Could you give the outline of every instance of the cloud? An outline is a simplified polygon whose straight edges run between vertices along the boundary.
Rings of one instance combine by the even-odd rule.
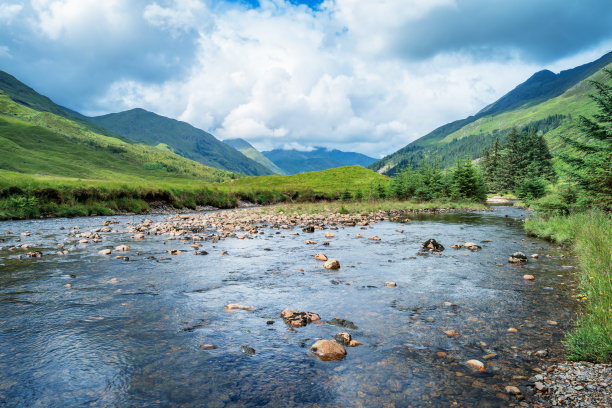
[[[13,22],[16,17],[18,16],[22,9],[22,5],[16,4],[0,4],[0,22],[5,24],[9,24]]]
[[[559,7],[554,0],[499,2],[468,0],[382,0],[374,3],[355,0],[331,0],[300,3],[281,0],[263,0],[259,2],[180,0],[97,1],[93,0],[35,0],[18,4],[22,8],[14,14],[24,23],[0,26],[0,38],[9,40],[1,46],[0,61],[2,67],[63,105],[92,114],[141,107],[194,124],[223,139],[242,137],[263,151],[282,146],[296,146],[303,150],[318,146],[357,151],[373,156],[388,154],[442,124],[475,113],[542,68],[564,69],[595,59],[612,48],[611,7],[605,1],[589,0]]]

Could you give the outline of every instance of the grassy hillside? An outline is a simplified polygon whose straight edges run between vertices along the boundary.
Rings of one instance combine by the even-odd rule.
[[[233,139],[227,139],[223,141],[225,143],[237,150],[250,159],[262,165],[268,169],[271,173],[276,174],[280,174],[282,175],[286,173],[277,166],[249,143],[245,139],[235,138]]]
[[[262,152],[264,156],[273,162],[287,174],[294,174],[311,171],[317,171],[346,166],[352,166],[357,165],[367,167],[377,160],[359,153],[349,152],[344,152],[336,149],[330,150],[320,147],[310,151],[305,151],[278,149],[270,151]]]
[[[163,144],[176,153],[182,156],[209,166],[224,169],[249,175],[262,175],[274,173],[262,165],[248,158],[235,149],[223,143],[210,134],[187,123],[168,118],[142,109],[133,109],[131,110],[87,119],[91,122],[117,133],[137,142],[143,142],[153,146]]]
[[[257,177],[249,177],[223,182],[218,185],[218,189],[254,201],[261,201],[260,198],[267,195],[284,196],[286,199],[304,201],[320,199],[334,199],[339,197],[345,189],[353,193],[360,191],[366,195],[369,189],[376,184],[380,184],[386,187],[390,181],[388,177],[381,175],[361,166],[349,166],[314,172],[304,173],[293,175],[273,175]]]
[[[491,146],[497,137],[503,139],[506,133],[513,127],[521,128],[534,127],[545,134],[553,153],[564,147],[559,138],[560,134],[578,137],[579,133],[575,123],[579,114],[589,115],[594,112],[595,103],[587,96],[592,90],[586,79],[604,79],[601,75],[601,69],[612,64],[612,53],[608,53],[598,60],[556,75],[547,70],[538,73],[506,95],[473,116],[445,125],[370,166],[371,169],[390,175],[409,165],[418,166],[424,158],[437,156],[443,167],[451,166],[456,159],[469,154],[473,159],[479,157],[483,149]]]

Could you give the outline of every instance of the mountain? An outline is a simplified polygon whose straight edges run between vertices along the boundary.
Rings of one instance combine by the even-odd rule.
[[[238,176],[228,172],[211,168],[184,158],[166,150],[140,144],[133,144],[117,138],[99,134],[87,128],[81,123],[47,111],[38,111],[16,102],[7,94],[0,90],[0,181],[14,181],[31,177],[35,180],[44,179],[52,183],[64,180],[82,181],[87,180],[90,186],[105,181],[115,183],[135,183],[140,186],[184,183],[191,185],[225,180]],[[28,178],[24,183],[31,184],[32,180]]]
[[[277,166],[260,152],[245,140],[240,138],[236,138],[232,139],[227,139],[222,141],[237,150],[250,159],[262,165],[268,169],[271,173],[283,175],[285,172]]]
[[[220,141],[210,134],[187,123],[159,115],[139,108],[131,110],[88,118],[90,122],[122,135],[136,142],[143,142],[153,146],[161,144],[177,154],[209,166],[250,175],[263,175],[274,173],[264,166],[250,159],[235,149]]]
[[[278,149],[262,152],[264,156],[273,162],[287,174],[294,174],[306,172],[324,170],[338,167],[358,165],[366,167],[373,163],[377,160],[359,153],[349,152],[344,152],[336,149],[331,150],[321,147],[316,147],[311,151],[305,151]]]
[[[96,133],[102,135],[110,136],[122,139],[122,137],[96,125],[86,120],[86,117],[69,109],[56,104],[49,98],[40,94],[30,87],[23,83],[13,76],[5,72],[0,70],[0,90],[13,101],[39,112],[48,112],[75,122]]]
[[[502,139],[513,126],[522,129],[533,127],[545,134],[552,149],[564,147],[557,135],[561,132],[577,133],[576,123],[577,114],[589,113],[595,104],[587,95],[592,90],[586,79],[598,77],[601,70],[612,63],[612,51],[593,62],[555,74],[549,70],[540,71],[499,99],[472,116],[449,123],[412,142],[403,148],[371,165],[370,168],[381,173],[392,175],[399,170],[410,165],[418,166],[425,157],[437,157],[443,167],[451,166],[457,158],[468,155],[474,158],[479,158],[482,150],[492,145],[496,138]]]

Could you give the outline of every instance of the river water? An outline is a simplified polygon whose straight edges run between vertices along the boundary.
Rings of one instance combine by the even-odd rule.
[[[320,229],[311,234],[289,235],[289,231],[266,228],[254,239],[230,239],[202,244],[208,255],[194,255],[189,242],[151,235],[138,242],[125,230],[133,222],[142,222],[145,217],[114,217],[113,232],[103,233],[101,243],[78,244],[70,232],[77,225],[81,232],[98,230],[109,217],[0,222],[0,405],[13,407],[126,406],[227,407],[273,406],[322,407],[393,407],[506,406],[517,401],[504,393],[507,385],[517,385],[528,395],[523,383],[541,365],[563,359],[561,341],[575,313],[569,290],[571,263],[558,248],[542,240],[525,236],[520,220],[529,213],[510,207],[499,207],[492,211],[416,217],[405,224],[382,222],[366,227],[341,227],[327,240]],[[331,339],[339,331],[348,331],[362,346],[347,348],[347,356],[341,361],[323,361],[307,352],[317,339]],[[325,322],[335,317],[351,320],[358,328],[350,330],[327,324],[314,324],[291,330],[278,315],[284,308],[318,313]],[[434,237],[447,248],[441,255],[415,256],[423,240]],[[508,255],[516,251],[540,255],[523,266],[508,264]],[[132,246],[124,258],[99,255],[98,250],[123,244]],[[328,271],[312,255],[321,252],[340,261],[340,270]],[[479,252],[450,249],[451,244],[473,241],[483,246]],[[486,364],[486,371],[474,373],[464,362],[475,358]],[[231,302],[251,306],[256,310],[227,312],[224,307]],[[306,239],[331,242],[329,246],[303,244]],[[68,255],[56,255],[57,243],[65,243]],[[26,251],[41,250],[42,258],[25,258]],[[549,354],[544,358],[536,357],[533,352],[546,349]],[[255,355],[245,354],[243,345],[255,349]],[[535,281],[523,281],[523,274],[535,275]],[[178,255],[168,255],[171,248],[185,251]],[[448,337],[446,330],[456,330],[460,336]],[[385,281],[396,281],[397,287],[385,287]],[[15,249],[20,244],[30,244],[33,248]],[[366,239],[377,234],[381,242]],[[203,349],[203,344],[214,345],[215,349]]]

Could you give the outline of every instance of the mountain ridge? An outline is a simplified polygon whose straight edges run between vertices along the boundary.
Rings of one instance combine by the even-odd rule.
[[[335,149],[328,149],[324,147],[316,147],[310,151],[300,151],[293,149],[277,149],[262,152],[262,154],[274,163],[288,174],[296,174],[304,172],[324,170],[337,167],[359,165],[366,168],[377,160],[361,153],[351,152],[346,152]]]

